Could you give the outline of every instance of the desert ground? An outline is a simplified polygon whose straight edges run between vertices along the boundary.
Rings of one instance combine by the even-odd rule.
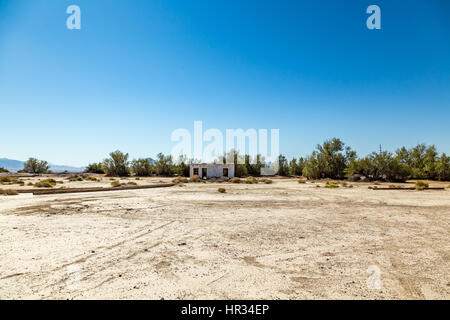
[[[187,183],[166,188],[70,194],[0,196],[0,299],[450,299],[450,188],[440,191],[370,190],[371,183],[349,183],[354,187],[326,188],[323,181],[299,184],[297,179],[272,178],[273,184]],[[106,177],[97,182],[69,182],[62,178],[54,178],[65,182],[60,187],[109,186],[111,181]],[[169,178],[147,178],[139,180],[129,179],[139,184],[171,182]],[[379,286],[368,285],[375,275]],[[42,178],[25,178],[26,184]],[[218,193],[218,187],[226,188],[226,193]],[[436,186],[449,184],[431,183]]]

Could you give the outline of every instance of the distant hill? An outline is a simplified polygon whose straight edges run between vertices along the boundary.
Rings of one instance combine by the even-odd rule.
[[[8,170],[12,172],[16,172],[19,170],[23,169],[25,161],[14,160],[5,158],[0,158],[0,167]],[[85,168],[67,166],[63,165],[59,165],[49,164],[50,170],[54,172],[62,172],[66,171],[71,172],[80,172],[84,171]]]

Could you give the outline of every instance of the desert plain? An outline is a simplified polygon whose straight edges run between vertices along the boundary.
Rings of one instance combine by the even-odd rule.
[[[298,183],[298,179],[272,178],[273,184],[186,183],[166,188],[46,195],[20,194],[16,196],[0,196],[0,299],[450,299],[450,190],[371,190],[372,183],[354,183],[334,189],[324,188],[325,181]],[[98,181],[69,182],[63,178],[54,178],[65,183],[56,187],[79,187],[110,186],[110,179],[103,177]],[[168,178],[130,178],[123,180],[143,185],[173,181]],[[430,186],[448,186],[448,183],[432,182]],[[25,179],[26,184],[43,178],[33,177]],[[225,194],[217,192],[220,187],[226,188]],[[25,185],[19,188],[34,189]]]

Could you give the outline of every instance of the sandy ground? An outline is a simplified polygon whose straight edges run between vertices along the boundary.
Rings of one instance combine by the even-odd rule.
[[[35,196],[28,194],[0,198],[0,299],[302,299],[450,299],[450,294],[450,191],[374,191],[367,188],[370,184],[354,184],[353,188],[326,189],[316,187],[317,183],[298,184],[295,179],[274,179],[274,183],[252,185],[221,183],[192,183],[168,188],[90,193]],[[64,182],[65,187],[110,185],[105,177],[102,182]],[[156,183],[171,180],[158,178],[135,181],[140,184]],[[226,194],[217,193],[218,187],[226,187]]]

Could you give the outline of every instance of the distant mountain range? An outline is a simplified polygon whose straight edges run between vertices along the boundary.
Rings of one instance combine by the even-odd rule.
[[[19,170],[23,169],[25,162],[23,161],[15,160],[4,158],[0,158],[0,167],[12,172],[16,172]],[[85,167],[74,167],[62,165],[59,165],[49,164],[50,170],[54,172],[62,172],[66,171],[71,172],[80,172],[84,171]]]

